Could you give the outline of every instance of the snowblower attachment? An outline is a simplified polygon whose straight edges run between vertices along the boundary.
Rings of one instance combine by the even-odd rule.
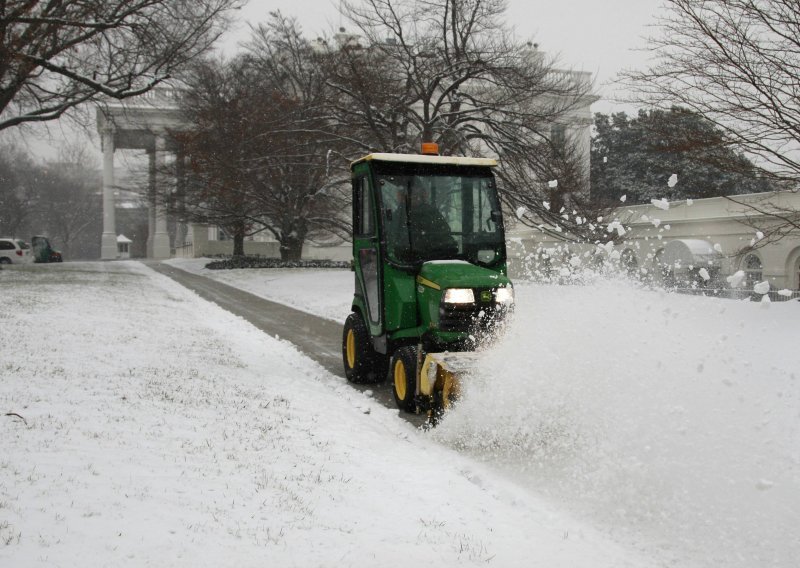
[[[430,402],[429,416],[433,422],[450,408],[451,404],[458,400],[461,393],[461,387],[462,381],[467,380],[478,364],[478,354],[474,352],[441,352],[439,353],[426,353],[420,373],[419,393]]]
[[[395,400],[400,409],[409,412],[429,411],[438,416],[459,396],[461,383],[467,378],[476,361],[476,344],[513,310],[513,287],[507,276],[505,240],[502,214],[493,173],[495,160],[431,155],[371,154],[353,163],[353,266],[356,284],[351,313],[344,326],[342,351],[346,377],[353,382],[377,382],[388,376],[393,383]]]

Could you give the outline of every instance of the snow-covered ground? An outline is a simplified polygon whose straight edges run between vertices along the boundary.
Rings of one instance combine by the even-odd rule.
[[[449,449],[298,353],[291,345],[270,337],[138,262],[70,263],[5,269],[0,272],[0,297],[11,299],[0,313],[0,429],[0,566],[405,566],[433,563],[439,566],[649,566],[650,559],[617,543],[547,500],[472,458]]]
[[[795,566],[800,554],[800,362],[800,302],[768,305],[649,292],[622,281],[567,287],[517,284],[517,317],[503,340],[486,353],[485,364],[467,383],[464,399],[434,432],[421,432],[282,343],[139,264],[128,262],[35,266],[0,272],[0,289],[25,290],[17,308],[0,313],[0,340],[19,347],[0,358],[0,410],[24,416],[0,416],[0,565],[362,565],[400,566],[430,560],[442,565],[551,566]],[[169,262],[340,322],[347,316],[353,273],[339,270],[204,270],[204,260]]]
[[[559,507],[592,522],[614,538],[668,564],[707,566],[796,566],[800,553],[800,388],[800,302],[765,304],[646,291],[625,280],[600,280],[590,286],[548,286],[517,283],[517,318],[502,342],[486,353],[486,365],[466,387],[465,399],[429,437],[468,454]],[[349,311],[353,275],[347,271],[210,271],[203,268],[206,260],[170,261],[181,268],[221,279],[261,296],[286,302],[341,322]]]

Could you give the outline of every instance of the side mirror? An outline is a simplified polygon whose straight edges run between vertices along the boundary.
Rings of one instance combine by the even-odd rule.
[[[490,220],[494,223],[496,227],[500,227],[502,223],[502,212],[499,210],[492,210],[490,216]]]

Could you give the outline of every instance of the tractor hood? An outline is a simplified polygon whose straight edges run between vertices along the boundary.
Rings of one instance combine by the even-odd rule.
[[[437,289],[454,288],[493,288],[511,286],[510,280],[502,274],[492,270],[477,266],[462,260],[437,260],[426,262],[422,265],[417,281],[421,284]]]

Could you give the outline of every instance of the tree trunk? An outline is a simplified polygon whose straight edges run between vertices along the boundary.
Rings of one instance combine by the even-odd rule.
[[[233,256],[244,256],[244,236],[245,236],[243,231],[236,231],[233,237],[233,241],[234,245],[233,250]]]
[[[280,248],[281,260],[285,262],[290,261],[297,261],[301,260],[302,254],[302,250],[304,242],[304,238],[294,235],[283,237],[280,241]]]

